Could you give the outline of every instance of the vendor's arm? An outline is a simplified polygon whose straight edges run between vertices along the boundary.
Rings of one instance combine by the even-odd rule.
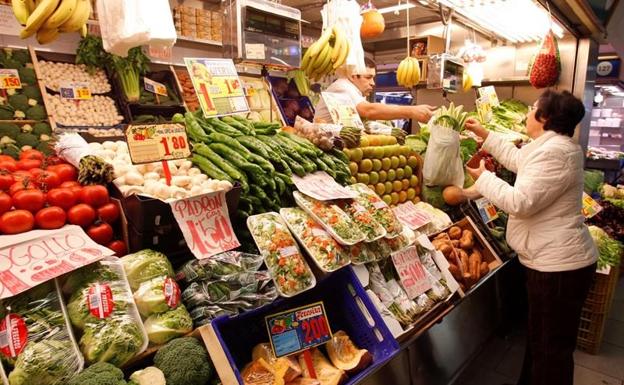
[[[426,123],[431,117],[436,108],[428,105],[406,106],[391,105],[379,103],[372,103],[365,101],[356,104],[357,111],[361,118],[372,120],[382,120],[405,119],[414,119],[422,123]]]
[[[520,159],[519,150],[515,145],[496,133],[490,131],[485,128],[474,118],[468,118],[465,123],[465,127],[483,139],[484,141],[482,148],[490,154],[507,169],[515,173],[518,173],[518,163]]]

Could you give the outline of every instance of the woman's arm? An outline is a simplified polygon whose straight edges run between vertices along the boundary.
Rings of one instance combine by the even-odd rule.
[[[516,146],[506,140],[496,133],[488,130],[481,125],[479,121],[473,118],[468,118],[465,123],[465,128],[471,131],[484,140],[483,149],[492,155],[500,163],[506,168],[512,172],[517,173],[519,160],[519,151]]]

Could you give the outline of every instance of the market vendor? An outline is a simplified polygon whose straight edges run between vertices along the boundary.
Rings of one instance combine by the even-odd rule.
[[[584,104],[567,91],[560,92],[548,90],[542,94],[527,114],[527,132],[533,141],[519,149],[499,134],[486,130],[476,119],[467,119],[466,128],[485,140],[482,147],[506,168],[518,174],[513,186],[486,170],[483,159],[477,169],[467,168],[477,183],[463,192],[471,199],[484,196],[500,209],[510,214],[507,233],[508,243],[517,253],[526,273],[528,300],[528,322],[527,351],[519,385],[572,385],[574,376],[573,352],[575,348],[582,307],[590,288],[596,267],[598,252],[581,213],[584,182],[583,164],[584,154],[580,146],[572,139],[577,125],[585,114]]]
[[[339,78],[332,83],[325,91],[335,93],[342,94],[348,96],[356,107],[358,114],[362,119],[377,120],[414,119],[422,123],[427,123],[435,110],[435,107],[428,105],[402,106],[368,102],[366,99],[372,91],[375,85],[375,66],[373,62],[366,60],[366,73],[345,73],[339,74]],[[328,123],[334,122],[322,98],[316,106],[315,122]]]

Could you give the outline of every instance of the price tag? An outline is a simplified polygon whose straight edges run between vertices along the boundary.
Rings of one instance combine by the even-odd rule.
[[[364,129],[364,125],[352,100],[348,97],[342,94],[327,92],[321,92],[321,95],[331,116],[333,123],[337,124],[341,124],[346,127],[354,127],[362,130]]]
[[[264,317],[266,324],[274,354],[278,357],[289,355],[323,344],[331,340],[332,336],[331,330],[327,319],[325,313],[323,302],[319,302]]]
[[[22,87],[21,81],[19,75],[18,70],[12,69],[0,69],[0,89],[21,89]]]
[[[28,330],[24,318],[17,314],[11,313],[5,316],[0,322],[0,351],[6,358],[14,358],[21,354],[28,341]]]
[[[240,243],[234,233],[228,212],[224,190],[206,194],[178,200],[171,203],[173,213],[189,248],[197,259],[206,259],[214,255],[239,247]]]
[[[129,125],[126,131],[126,137],[132,162],[133,164],[148,163],[159,161],[171,160],[187,158],[191,156],[189,145],[185,128],[182,124],[176,123],[171,124],[157,124],[135,125]]]
[[[481,198],[475,201],[479,212],[484,223],[487,224],[498,218],[498,211],[494,205],[486,198]]]
[[[185,63],[191,78],[196,93],[205,117],[214,117],[234,114],[244,112],[248,112],[249,108],[243,85],[238,76],[235,65],[231,59],[187,58],[185,58]]]
[[[146,91],[159,95],[166,96],[168,95],[166,86],[163,84],[152,80],[146,77],[144,77],[144,87]]]
[[[356,197],[356,193],[340,185],[329,175],[323,171],[317,171],[302,178],[294,175],[292,177],[293,182],[300,192],[315,199],[323,201],[338,199],[351,199]]]
[[[492,105],[487,97],[483,97],[476,99],[475,104],[476,104],[477,112],[481,121],[485,123],[489,122],[493,116]]]
[[[488,101],[492,107],[495,107],[500,105],[500,101],[499,100],[494,86],[485,86],[487,87],[482,87],[478,88],[478,92],[480,97],[483,98]]]
[[[86,100],[91,99],[91,92],[88,83],[84,82],[68,82],[60,85],[59,92],[61,97],[66,99],[81,100]]]
[[[246,57],[247,59],[258,60],[264,60],[266,59],[265,50],[265,45],[263,44],[251,44],[247,43],[246,45],[245,43],[245,49]]]
[[[591,218],[603,210],[603,207],[590,196],[587,193],[583,192],[582,203],[582,213],[587,220]]]
[[[404,224],[408,226],[411,230],[415,230],[431,222],[431,218],[428,213],[422,210],[418,209],[414,203],[410,201],[408,201],[395,207],[393,210],[398,219]]]
[[[420,260],[415,246],[410,246],[406,248],[391,254],[392,260],[398,274],[403,287],[411,300],[431,289],[431,283]]]

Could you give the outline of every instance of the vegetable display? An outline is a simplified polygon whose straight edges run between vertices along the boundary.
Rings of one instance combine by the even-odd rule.
[[[381,226],[383,226],[386,231],[386,237],[391,238],[398,236],[402,230],[402,226],[397,217],[384,201],[372,190],[363,184],[359,183],[347,187],[357,194],[355,201],[366,209]]]
[[[111,86],[103,70],[99,69],[90,74],[84,64],[78,64],[55,62],[40,60],[39,65],[40,75],[42,76],[42,80],[46,87],[55,92],[60,92],[60,87],[66,84],[74,82],[82,82],[87,83],[91,94],[103,94],[111,91]]]
[[[607,267],[617,267],[620,263],[622,255],[624,252],[624,246],[616,240],[611,238],[604,230],[596,226],[589,226],[590,233],[598,249],[599,255],[597,263],[599,269],[603,269]]]
[[[366,237],[365,242],[372,242],[386,236],[386,229],[382,226],[374,219],[372,214],[363,206],[355,201],[347,200],[339,200],[335,204],[344,211],[352,220]]]
[[[196,111],[200,108],[199,101],[196,94],[190,77],[186,69],[180,69],[175,71],[178,80],[183,94],[183,98],[185,103],[188,110],[192,112]]]
[[[37,79],[30,55],[27,50],[23,50],[7,48],[0,49],[0,68],[12,69],[17,70],[22,86],[20,89],[6,89],[0,96],[0,120],[43,120],[48,119],[43,105],[43,99],[39,88],[37,84]]]
[[[161,370],[165,377],[167,385],[203,385],[208,384],[214,373],[214,367],[205,348],[196,338],[190,337],[183,337],[171,341],[166,345],[159,349],[154,358],[154,366]]]
[[[109,127],[117,125],[123,121],[123,116],[121,116],[113,99],[107,96],[95,95],[90,99],[82,100],[78,103],[70,99],[66,99],[59,95],[46,95],[50,108],[49,114],[53,117],[58,124],[71,127],[76,126],[96,127],[103,126]],[[45,118],[43,111],[41,115],[38,120]]]
[[[118,368],[110,363],[100,362],[90,366],[69,381],[66,385],[126,385],[123,372]]]

